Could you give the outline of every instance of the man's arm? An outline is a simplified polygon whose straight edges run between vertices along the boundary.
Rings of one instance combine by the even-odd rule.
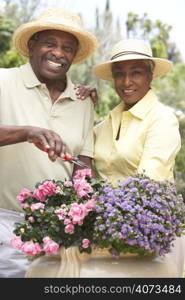
[[[23,142],[28,142],[32,143],[40,149],[40,150],[45,151],[45,149],[48,149],[48,156],[50,160],[55,161],[59,155],[66,152],[66,146],[59,135],[55,132],[51,130],[43,128],[31,126],[16,126],[0,125],[0,146],[4,146],[18,143]]]
[[[8,126],[0,125],[0,146],[10,145],[13,144],[27,141],[26,134],[27,136],[27,131],[25,126]]]

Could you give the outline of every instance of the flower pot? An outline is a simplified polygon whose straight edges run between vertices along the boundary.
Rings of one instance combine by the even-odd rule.
[[[150,278],[161,277],[165,278],[170,277],[178,277],[178,271],[174,262],[170,256],[160,257],[150,256],[140,257],[135,254],[123,254],[118,258],[113,258],[107,249],[102,249],[94,248],[91,254],[80,253],[78,247],[71,247],[67,249],[61,247],[57,255],[44,255],[34,260],[30,265],[26,273],[26,277],[43,278],[109,278]]]

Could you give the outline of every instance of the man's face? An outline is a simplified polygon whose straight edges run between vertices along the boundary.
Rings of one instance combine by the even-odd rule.
[[[72,35],[66,32],[61,31],[57,30],[47,30],[41,32],[36,35],[35,39],[30,39],[28,43],[29,51],[30,62],[35,73],[35,74],[40,81],[44,83],[48,81],[59,80],[65,78],[66,73],[70,67],[78,49],[78,42],[76,38]]]

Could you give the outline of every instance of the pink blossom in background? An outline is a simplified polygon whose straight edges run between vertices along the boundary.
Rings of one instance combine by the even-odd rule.
[[[88,196],[89,193],[93,192],[93,190],[89,183],[87,183],[87,181],[83,178],[81,179],[75,179],[74,182],[74,187],[76,191],[77,195],[80,198],[84,198],[82,197]]]
[[[90,244],[90,241],[87,239],[83,239],[82,242],[82,247],[84,248],[88,248]]]
[[[64,220],[64,224],[66,225],[71,224],[71,220],[67,218]]]
[[[18,202],[22,202],[26,200],[26,199],[32,195],[30,190],[26,188],[23,188],[16,198],[17,203]]]
[[[27,203],[21,203],[20,206],[24,209],[28,208],[29,206],[29,204]]]
[[[35,221],[33,217],[31,216],[27,218],[29,219],[28,220],[32,223],[36,222]]]
[[[20,237],[15,237],[10,240],[10,244],[15,248],[21,250],[23,243]]]
[[[48,237],[44,237],[46,238],[43,238],[44,245],[43,250],[45,253],[52,254],[56,254],[57,251],[59,247],[59,244],[54,241]]]
[[[92,210],[95,205],[96,201],[93,199],[88,200],[85,204],[84,204],[86,209],[89,213],[90,210],[91,212]]]
[[[78,170],[76,171],[74,176],[73,179],[82,179],[86,177],[87,176],[91,178],[92,177],[92,173],[91,169],[81,169],[83,170]]]
[[[65,210],[61,208],[58,209],[54,211],[57,215],[59,219],[59,220],[63,220],[65,218],[65,214],[66,214]]]
[[[46,243],[50,241],[51,239],[51,238],[47,236],[43,238],[43,242]]]
[[[64,229],[65,233],[73,234],[74,232],[75,227],[74,226],[73,224],[69,224],[65,226],[65,231]]]
[[[40,247],[39,243],[35,243],[31,241],[30,241],[23,243],[23,244],[21,248],[22,252],[27,255],[36,255],[41,253],[42,251],[41,247]]]
[[[38,209],[44,209],[45,206],[46,205],[40,202],[37,203],[35,203],[31,205],[31,210],[34,211]]]
[[[39,187],[33,192],[33,196],[38,200],[41,201],[45,201],[46,196],[50,196],[54,194],[55,194],[56,190],[56,184],[51,181],[45,181],[43,184],[39,185]]]
[[[72,181],[65,181],[64,184],[65,187],[72,187],[73,185]]]

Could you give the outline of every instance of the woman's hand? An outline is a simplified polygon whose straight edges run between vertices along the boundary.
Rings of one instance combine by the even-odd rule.
[[[26,126],[26,140],[31,143],[34,143],[36,147],[40,148],[39,149],[48,153],[48,156],[51,161],[55,161],[59,155],[66,153],[66,146],[59,135],[55,132],[51,130],[43,128],[30,126]]]
[[[76,92],[77,98],[83,100],[87,98],[88,97],[90,97],[94,104],[95,106],[98,102],[98,96],[96,88],[90,86],[84,85],[76,85],[75,88],[77,90]]]

